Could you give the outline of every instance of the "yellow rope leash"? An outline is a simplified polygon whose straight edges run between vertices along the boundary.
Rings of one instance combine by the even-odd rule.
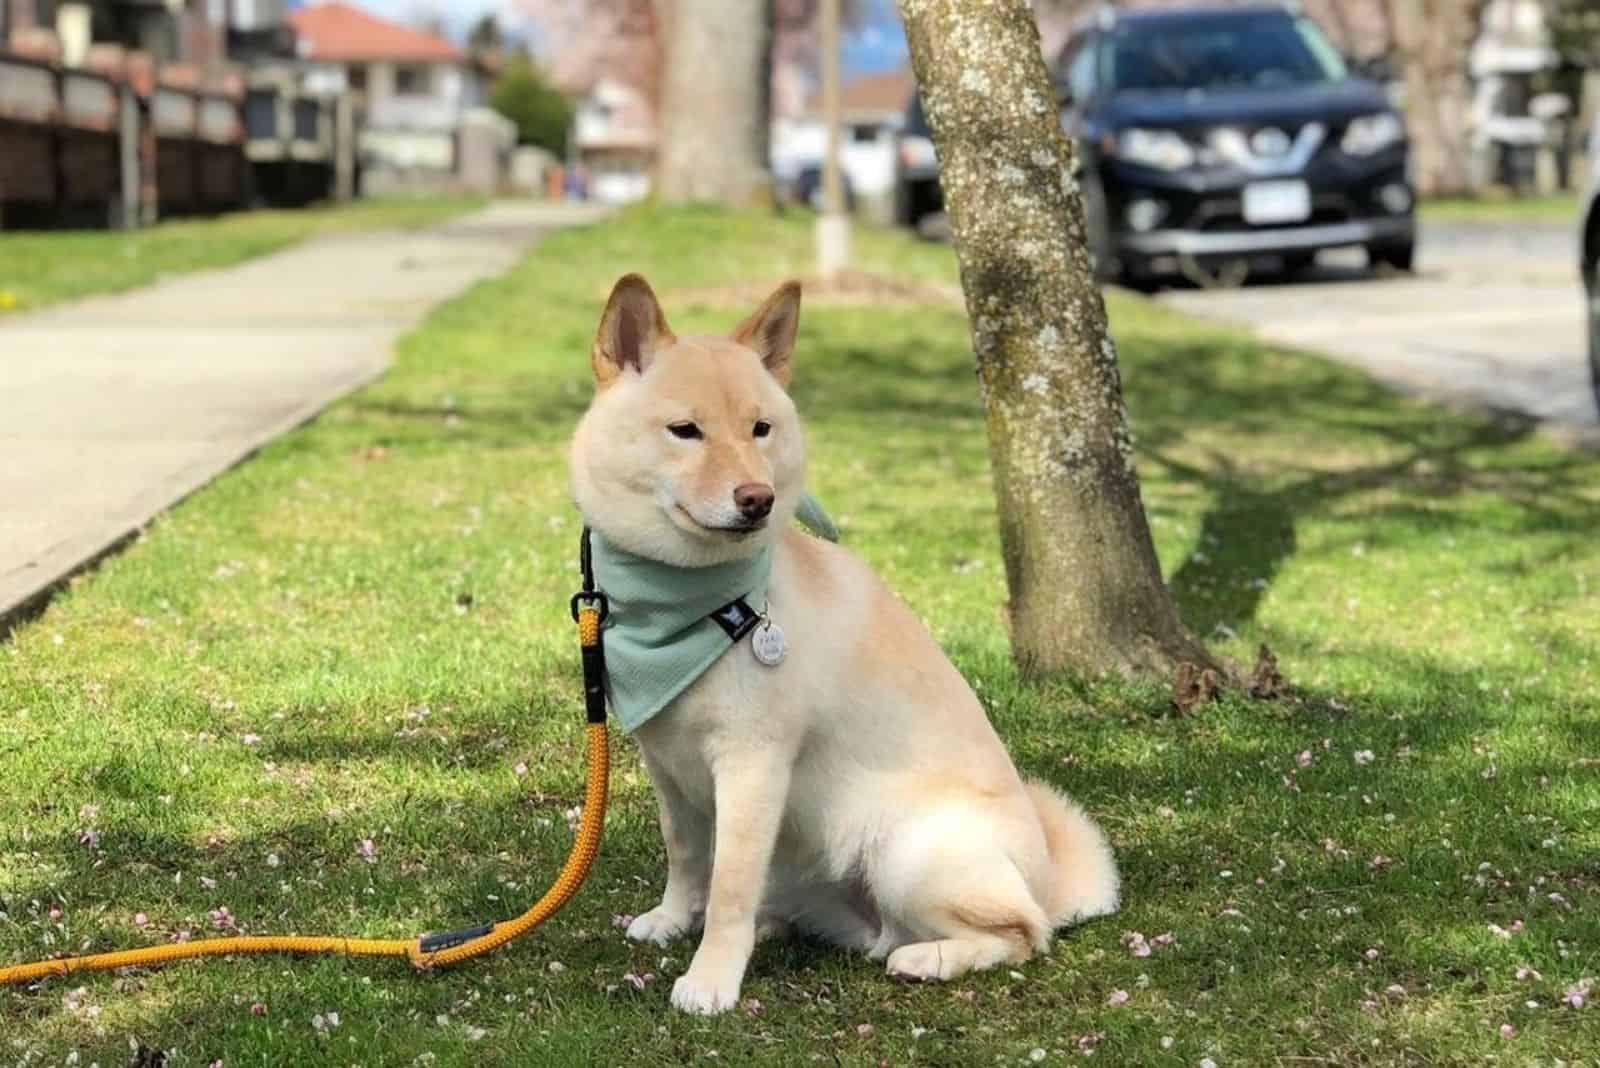
[[[608,789],[610,753],[599,675],[601,664],[600,624],[604,613],[604,598],[593,593],[591,588],[573,602],[584,659],[587,707],[588,775],[585,801],[574,845],[556,880],[539,901],[517,918],[483,927],[409,939],[362,939],[322,936],[240,936],[58,959],[0,968],[0,986],[26,983],[50,976],[64,976],[83,971],[105,971],[207,957],[283,953],[408,958],[418,970],[455,964],[490,952],[538,927],[571,900],[589,873],[600,848]]]

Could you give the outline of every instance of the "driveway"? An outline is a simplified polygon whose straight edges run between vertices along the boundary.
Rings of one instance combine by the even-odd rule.
[[[10,622],[44,601],[58,582],[123,542],[157,514],[266,443],[385,370],[393,342],[433,308],[473,283],[506,270],[542,232],[594,218],[593,209],[556,203],[509,202],[425,231],[334,234],[228,269],[182,276],[148,288],[46,309],[0,322],[0,453],[0,630],[2,639]]]
[[[1576,265],[1576,226],[1544,223],[1499,224],[1450,222],[1424,224],[1418,247],[1418,274],[1408,277],[1376,277],[1366,270],[1359,253],[1330,255],[1312,272],[1288,282],[1265,281],[1233,290],[1172,290],[1159,298],[1190,313],[1253,325],[1259,336],[1276,343],[1310,349],[1363,370],[1398,389],[1446,401],[1525,413],[1541,420],[1562,437],[1600,442],[1586,353],[1582,293]]]

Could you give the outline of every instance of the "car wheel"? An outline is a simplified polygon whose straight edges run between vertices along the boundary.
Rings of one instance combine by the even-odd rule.
[[[1587,310],[1588,357],[1590,365],[1591,381],[1597,412],[1600,412],[1600,259],[1587,265],[1585,271]]]
[[[1086,171],[1080,178],[1080,188],[1085,217],[1086,241],[1096,280],[1102,283],[1116,282],[1120,273],[1113,250],[1104,191],[1098,176]]]
[[[1316,253],[1293,253],[1283,256],[1282,261],[1282,270],[1285,275],[1290,276],[1301,274],[1313,266],[1316,260]]]
[[[904,205],[902,211],[902,224],[919,233],[923,230],[924,222],[931,216],[942,213],[942,204],[939,197],[937,182],[903,182],[904,196]]]
[[[1412,273],[1414,266],[1415,243],[1410,242],[1400,245],[1378,246],[1368,249],[1369,263],[1374,267],[1385,266],[1403,273]]]
[[[924,240],[935,242],[947,242],[951,240],[952,234],[950,221],[946,213],[939,211],[925,214],[920,217],[915,226],[915,232]]]
[[[893,218],[896,225],[910,227],[912,223],[909,195],[906,182],[897,174],[894,185],[892,206]]]
[[[1121,262],[1118,283],[1126,289],[1141,294],[1155,294],[1163,288],[1163,279],[1153,271],[1147,263],[1131,263]]]

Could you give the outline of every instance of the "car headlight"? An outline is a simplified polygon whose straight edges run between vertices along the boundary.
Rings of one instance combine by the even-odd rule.
[[[1341,148],[1347,154],[1354,156],[1369,156],[1402,140],[1405,135],[1405,128],[1400,118],[1395,113],[1382,113],[1358,117],[1349,123],[1341,140]]]
[[[1123,161],[1162,170],[1175,171],[1192,166],[1196,160],[1195,149],[1177,133],[1169,130],[1141,128],[1128,128],[1117,134],[1114,146],[1114,154]]]

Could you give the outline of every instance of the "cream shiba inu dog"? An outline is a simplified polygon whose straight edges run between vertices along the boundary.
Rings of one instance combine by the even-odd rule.
[[[1055,928],[1116,910],[1120,878],[1104,835],[1077,807],[1047,786],[1021,778],[972,691],[914,615],[850,552],[791,525],[804,494],[805,453],[800,422],[788,392],[800,303],[800,286],[786,283],[728,337],[675,337],[648,283],[632,274],[619,280],[604,311],[591,356],[597,390],[574,438],[569,465],[575,499],[587,527],[622,561],[691,590],[699,576],[751,573],[764,591],[747,607],[782,630],[775,644],[725,626],[724,651],[632,730],[657,793],[668,868],[662,902],[632,922],[628,938],[662,944],[702,929],[698,950],[671,993],[677,1008],[706,1015],[734,1008],[756,939],[796,929],[867,954],[899,977],[932,981],[1027,958],[1047,947]],[[627,606],[613,599],[617,627],[626,624]]]

